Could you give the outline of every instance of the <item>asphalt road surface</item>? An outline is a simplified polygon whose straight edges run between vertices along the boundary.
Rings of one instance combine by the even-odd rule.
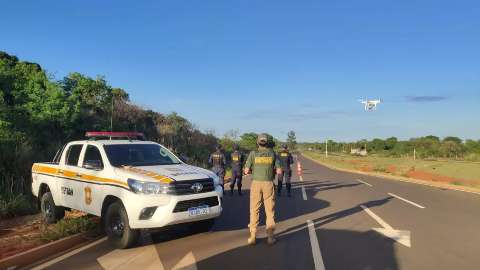
[[[194,234],[182,226],[152,235],[144,232],[142,241],[137,247],[126,250],[113,250],[103,238],[82,248],[37,265],[37,269],[189,269],[328,269],[360,269],[364,270],[385,269],[457,269],[480,269],[480,195],[354,174],[335,171],[300,157],[303,170],[303,177],[294,174],[293,179],[294,190],[291,199],[284,195],[276,200],[278,242],[273,246],[267,245],[263,226],[256,246],[247,246],[248,229],[249,190],[250,182],[247,178],[244,185],[246,189],[243,197],[225,195],[223,214],[217,221],[212,231]]]

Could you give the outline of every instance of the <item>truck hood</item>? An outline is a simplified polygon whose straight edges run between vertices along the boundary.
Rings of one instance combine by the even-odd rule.
[[[201,179],[210,178],[215,179],[216,175],[212,172],[208,170],[193,166],[185,164],[177,164],[173,165],[165,165],[149,166],[127,167],[122,167],[116,169],[119,174],[126,178],[131,178],[142,181],[160,181],[164,182],[179,181],[183,181]]]

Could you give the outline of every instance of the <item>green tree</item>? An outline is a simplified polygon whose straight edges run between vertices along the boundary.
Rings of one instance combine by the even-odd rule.
[[[295,150],[297,142],[296,140],[296,136],[295,132],[291,130],[287,134],[287,139],[286,139],[289,149],[294,150]]]

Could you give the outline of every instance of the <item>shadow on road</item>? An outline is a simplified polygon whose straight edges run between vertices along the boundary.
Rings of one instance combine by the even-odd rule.
[[[361,232],[342,230],[320,229],[316,231],[324,263],[326,269],[331,270],[337,269],[342,270],[348,269],[355,270],[357,269],[362,270],[366,269],[371,270],[383,270],[387,269],[392,270],[398,269],[397,259],[395,255],[394,242],[386,239],[375,231]],[[254,246],[242,246],[213,256],[197,262],[198,269],[218,269],[222,266],[230,266],[227,268],[236,269],[315,269],[313,259],[310,243],[306,240],[303,246],[297,246],[295,251],[288,246],[289,238],[293,238],[293,235],[283,235],[278,238],[277,244],[271,247],[262,242]],[[298,234],[308,235],[308,230],[305,226]],[[328,245],[328,249],[322,247]]]

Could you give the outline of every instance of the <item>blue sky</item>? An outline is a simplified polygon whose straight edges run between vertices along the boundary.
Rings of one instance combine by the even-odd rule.
[[[269,132],[283,140],[289,130],[295,130],[300,141],[319,141],[327,138],[342,140],[396,136],[403,139],[431,134],[442,136],[452,135],[480,140],[480,1],[394,1],[390,0],[370,1],[161,1],[4,1],[0,18],[0,49],[26,60],[39,63],[59,80],[73,70],[90,76],[104,75],[112,86],[124,88],[129,92],[133,101],[145,107],[166,113],[176,111],[190,120],[202,130],[212,129],[220,136],[230,129],[238,129],[242,132]],[[377,112],[364,112],[357,100],[364,97],[384,99]]]

